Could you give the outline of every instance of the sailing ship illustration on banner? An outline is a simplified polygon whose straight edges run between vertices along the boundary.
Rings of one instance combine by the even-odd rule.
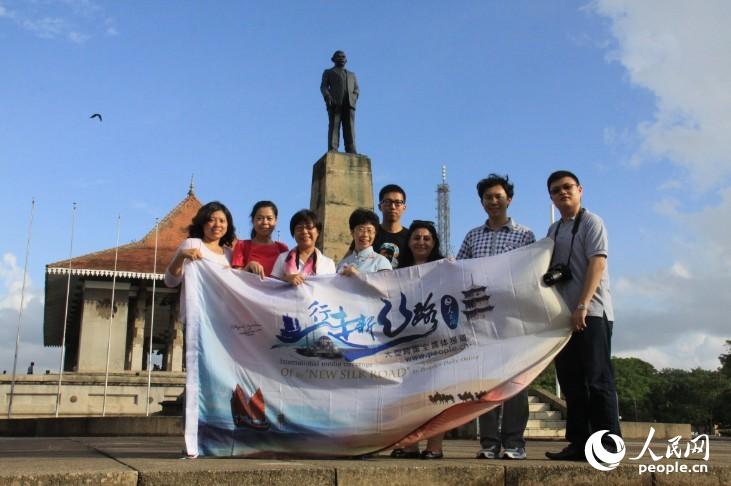
[[[238,427],[244,427],[256,430],[265,430],[269,429],[270,425],[265,416],[265,404],[263,394],[259,388],[256,391],[253,396],[249,399],[241,386],[237,384],[232,394],[231,403],[231,411],[234,424]]]

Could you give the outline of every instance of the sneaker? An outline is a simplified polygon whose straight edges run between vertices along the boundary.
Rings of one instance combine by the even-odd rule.
[[[500,447],[498,446],[489,446],[491,447],[481,449],[476,456],[477,459],[496,459],[499,457]]]
[[[526,454],[525,449],[521,447],[515,448],[506,448],[503,453],[502,457],[503,459],[522,460],[527,458]]]

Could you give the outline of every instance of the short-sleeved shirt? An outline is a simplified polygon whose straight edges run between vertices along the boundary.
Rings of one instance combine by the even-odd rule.
[[[375,272],[383,270],[391,270],[392,266],[387,258],[375,252],[372,246],[370,246],[358,252],[353,251],[340,261],[337,270],[339,273],[346,265],[355,267],[361,273]]]
[[[263,244],[255,243],[251,240],[239,240],[234,247],[231,262],[231,266],[235,268],[242,268],[252,261],[257,262],[263,266],[265,276],[270,276],[275,262],[278,256],[283,252],[288,251],[288,246],[281,242],[273,242],[269,244]]]
[[[373,248],[375,252],[384,256],[390,263],[393,269],[398,268],[398,259],[401,252],[405,249],[407,244],[406,237],[408,232],[408,228],[402,228],[398,233],[391,233],[379,227],[373,244]]]
[[[308,266],[308,262],[310,262],[315,254],[317,255],[314,271],[300,272],[307,276],[315,274],[318,275],[332,274],[336,273],[336,268],[333,260],[325,256],[317,248],[314,253],[310,256],[307,261],[303,261],[300,259],[297,266],[300,269],[311,268],[312,264]],[[285,261],[290,252],[288,251],[280,254],[274,264],[271,274],[272,277],[283,278],[286,272],[285,269],[286,268]]]
[[[503,253],[531,244],[535,242],[535,235],[530,229],[514,222],[511,217],[504,225],[497,229],[492,229],[488,224],[489,219],[481,226],[471,229],[466,235],[461,246],[456,258],[461,259],[477,258],[487,256],[492,256]]]
[[[595,214],[585,211],[581,219],[574,241],[570,265],[572,280],[556,284],[556,288],[572,312],[576,307],[580,298],[590,259],[595,256],[608,257],[608,238],[605,226],[601,218]],[[575,217],[567,221],[559,220],[550,226],[547,236],[555,240],[555,248],[550,266],[568,261],[571,246],[572,232]],[[597,290],[593,295],[588,306],[588,315],[599,317],[606,313],[607,320],[614,321],[613,309],[610,288],[608,265],[604,270]],[[557,226],[559,232],[554,239]]]
[[[228,267],[231,260],[232,250],[228,247],[223,247],[223,254],[216,253],[209,249],[200,238],[188,238],[179,245],[175,256],[182,250],[196,248],[200,250],[203,259],[215,262],[224,267]],[[171,287],[176,287],[183,283],[186,261],[183,266],[179,276],[173,275],[170,269],[170,265],[166,268],[164,280],[166,286]],[[180,312],[184,321],[186,314],[186,307],[185,286],[183,285],[180,292]]]
[[[230,247],[223,247],[223,254],[219,254],[212,251],[206,246],[200,238],[186,238],[179,246],[176,252],[176,256],[182,250],[191,249],[195,248],[199,249],[203,258],[215,262],[227,267],[230,264],[232,252]],[[181,284],[183,279],[185,264],[180,276],[176,276],[171,273],[168,266],[165,273],[165,284],[169,287],[175,287]]]

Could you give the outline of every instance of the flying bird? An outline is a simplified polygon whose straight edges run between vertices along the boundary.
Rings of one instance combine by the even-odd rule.
[[[96,118],[98,118],[100,122],[102,122],[102,118],[101,114],[97,113],[93,113],[89,118],[91,119]]]

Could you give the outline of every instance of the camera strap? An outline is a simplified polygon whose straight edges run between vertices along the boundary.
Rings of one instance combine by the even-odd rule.
[[[573,246],[575,238],[577,232],[583,215],[586,209],[582,207],[577,215],[574,220],[572,231],[571,230],[572,236],[570,245],[569,256],[566,264],[567,268],[570,264],[571,257],[573,252]],[[555,243],[558,233],[560,227],[563,221],[564,220],[560,219],[554,233],[554,243]],[[551,261],[553,261],[553,257],[555,254],[555,244],[554,246]]]

